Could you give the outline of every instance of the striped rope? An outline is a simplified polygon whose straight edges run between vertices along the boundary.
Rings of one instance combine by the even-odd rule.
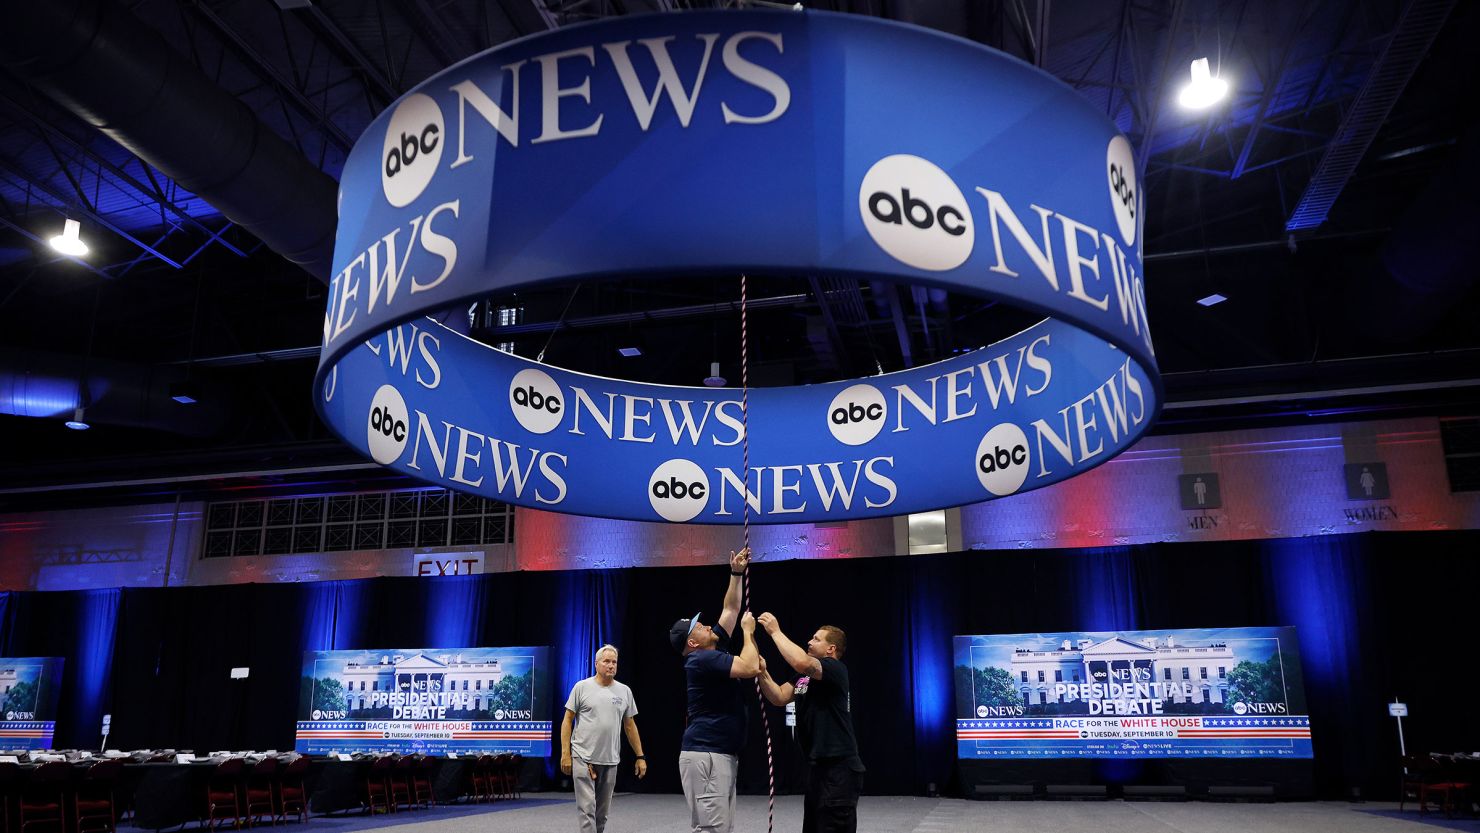
[[[747,314],[748,300],[748,282],[746,274],[742,272],[740,287],[742,413],[742,482],[747,493],[742,497],[743,513],[743,545],[746,550],[750,548],[748,477],[750,469],[748,462],[748,322]],[[767,833],[772,833],[774,822],[775,782],[773,745],[765,699],[758,677],[755,684],[765,734],[768,772],[768,814]],[[744,610],[751,611],[750,592],[749,559],[742,579]]]

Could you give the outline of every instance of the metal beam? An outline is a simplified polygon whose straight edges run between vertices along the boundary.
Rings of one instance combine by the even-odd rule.
[[[146,196],[193,228],[210,236],[210,238],[238,256],[245,256],[245,252],[226,240],[169,200],[159,191],[137,180],[123,169],[58,128],[39,118],[0,91],[0,101],[35,127],[63,141],[87,156],[102,168],[109,171],[139,193]],[[148,164],[139,160],[141,165]],[[227,229],[233,224],[228,223]]]
[[[424,0],[401,0],[402,11],[411,26],[444,66],[451,66],[463,57],[463,50],[458,48],[454,37]]]
[[[1318,3],[1309,2],[1286,43],[1277,66],[1272,75],[1267,81],[1257,110],[1233,167],[1231,178],[1238,179],[1244,175],[1258,135],[1284,78],[1286,70],[1306,25],[1314,16]]]
[[[1291,232],[1315,228],[1323,223],[1348,182],[1449,15],[1455,0],[1410,0],[1359,93],[1349,109],[1284,227]]]
[[[542,0],[497,0],[506,17],[517,31],[523,36],[558,28],[559,23]]]
[[[1142,142],[1138,153],[1137,168],[1144,171],[1148,162],[1158,118],[1169,84],[1172,55],[1175,49],[1175,39],[1181,24],[1184,8],[1183,0],[1173,0],[1170,15],[1166,45],[1163,56],[1160,81],[1152,92],[1152,103],[1146,110],[1148,117],[1142,133]]]
[[[350,38],[324,13],[318,4],[313,4],[308,7],[308,18],[343,54],[354,67],[363,77],[373,91],[379,94],[382,100],[382,106],[387,105],[398,97],[397,90]]]
[[[897,286],[891,283],[887,283],[889,290],[886,296],[895,330],[900,346],[904,368],[910,368],[914,366],[914,362],[908,328],[905,320]]]
[[[8,171],[22,181],[28,183],[37,191],[51,199],[55,206],[66,211],[74,211],[82,214],[95,223],[113,232],[159,260],[177,269],[183,268],[181,264],[136,237],[87,206],[78,207],[53,191],[43,183],[35,181],[31,176],[5,157],[0,157],[0,168]]]
[[[191,6],[199,16],[212,26],[217,35],[230,47],[258,74],[267,80],[298,110],[316,124],[323,133],[347,154],[355,144],[348,135],[328,118],[327,114],[307,98],[292,80],[286,77],[246,42],[222,19],[204,3],[196,2]]]

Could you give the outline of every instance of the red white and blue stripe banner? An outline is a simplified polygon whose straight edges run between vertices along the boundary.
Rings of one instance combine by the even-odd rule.
[[[449,752],[488,754],[515,752],[534,757],[546,757],[549,753],[552,725],[550,721],[309,721],[297,722],[296,749],[306,753],[324,753],[354,750],[386,750],[445,754]]]

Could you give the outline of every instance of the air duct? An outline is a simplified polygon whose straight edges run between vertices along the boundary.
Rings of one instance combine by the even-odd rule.
[[[210,204],[280,254],[324,281],[330,273],[336,219],[337,184],[258,120],[245,104],[216,85],[166,43],[160,34],[114,3],[97,0],[47,0],[11,4],[0,28],[0,63]]]
[[[171,385],[187,379],[185,368],[175,366],[155,367],[101,359],[34,351],[0,350],[0,414],[44,418],[63,419],[71,416],[77,408],[85,408],[88,422],[96,426],[107,425],[149,428],[187,436],[206,437],[220,434],[230,422],[231,392],[223,386],[192,380],[201,397],[195,404],[183,405],[171,399]]]

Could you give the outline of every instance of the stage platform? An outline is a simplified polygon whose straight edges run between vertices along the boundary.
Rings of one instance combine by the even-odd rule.
[[[1318,802],[1247,803],[1100,801],[976,801],[907,797],[870,796],[861,800],[858,833],[1020,833],[1026,831],[1093,831],[1097,833],[1374,833],[1435,830],[1480,831],[1480,819],[1468,817],[1449,820],[1433,812],[1421,818],[1411,805],[1400,814],[1395,804]],[[523,799],[491,805],[456,806],[370,818],[362,816],[313,817],[305,833],[339,833],[395,827],[397,833],[570,833],[576,829],[575,808],[568,794],[537,793]],[[689,833],[687,811],[680,795],[617,794],[606,833]],[[737,816],[737,833],[764,833],[766,826],[766,798],[742,795]],[[799,795],[777,798],[775,825],[776,833],[795,833],[801,829],[802,807]]]

